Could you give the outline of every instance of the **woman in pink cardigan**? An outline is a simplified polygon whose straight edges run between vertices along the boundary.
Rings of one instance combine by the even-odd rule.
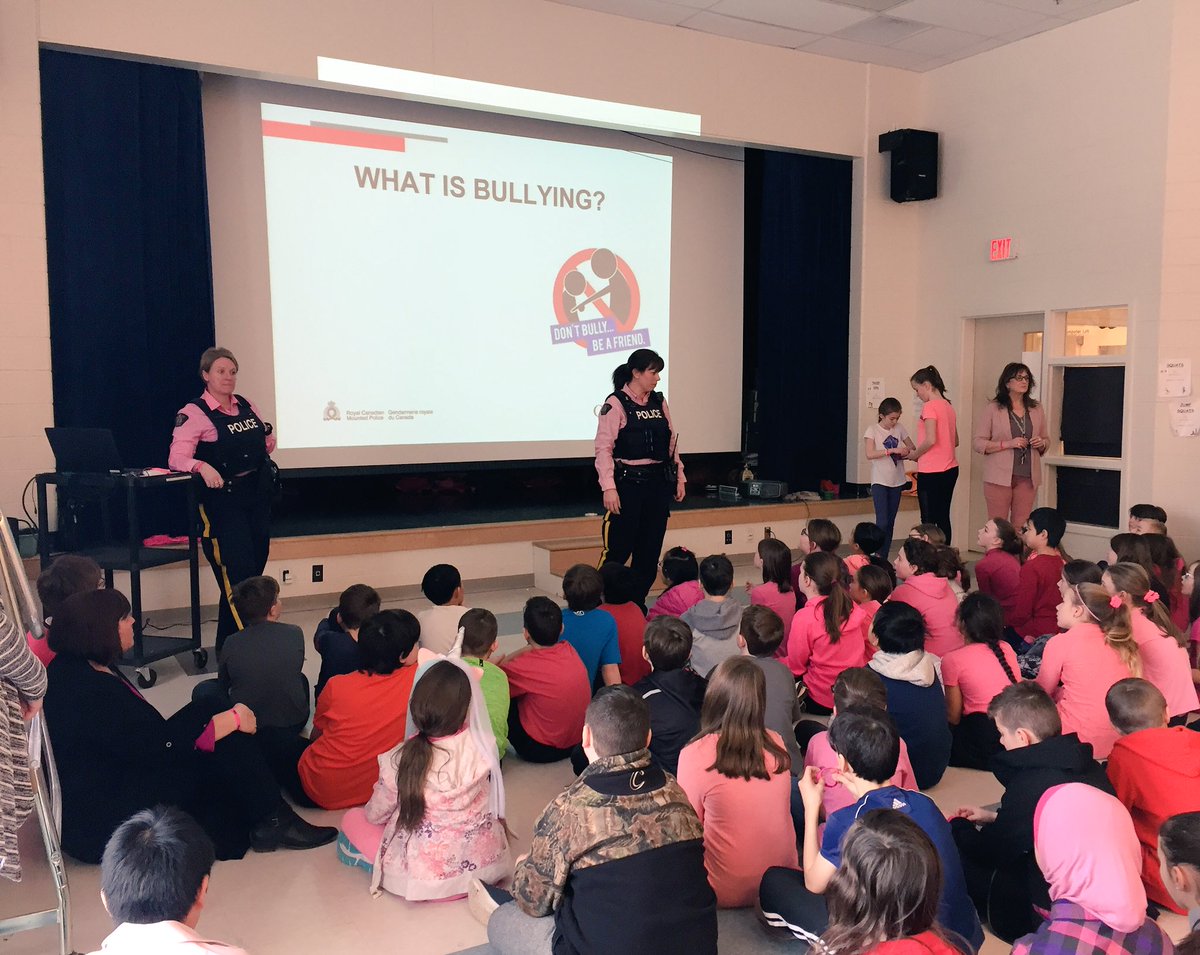
[[[1037,384],[1031,371],[1024,363],[1012,362],[1005,366],[999,378],[995,395],[980,414],[974,430],[973,445],[975,452],[984,455],[983,488],[989,517],[1008,519],[1018,529],[1026,521],[1033,507],[1040,478],[1041,455],[1049,444],[1044,414],[1038,402],[1030,396]]]

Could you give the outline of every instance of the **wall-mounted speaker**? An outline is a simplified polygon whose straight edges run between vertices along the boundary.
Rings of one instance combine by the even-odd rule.
[[[879,135],[879,151],[891,153],[890,184],[890,196],[896,203],[932,199],[938,196],[938,173],[939,135],[935,132],[912,129],[898,129]]]

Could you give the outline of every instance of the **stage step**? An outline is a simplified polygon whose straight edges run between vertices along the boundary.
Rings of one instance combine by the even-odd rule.
[[[534,562],[534,583],[539,589],[558,594],[561,590],[561,579],[570,567],[580,563],[596,566],[600,555],[601,543],[598,534],[589,536],[537,541],[532,542]]]

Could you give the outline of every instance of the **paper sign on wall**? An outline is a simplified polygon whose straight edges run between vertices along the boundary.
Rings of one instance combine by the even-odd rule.
[[[1173,402],[1170,409],[1171,425],[1172,431],[1176,437],[1193,437],[1200,436],[1200,416],[1192,400]]]
[[[1160,360],[1158,375],[1158,386],[1157,397],[1162,398],[1178,398],[1192,396],[1192,374],[1190,358]]]
[[[865,395],[867,407],[872,408],[876,408],[884,398],[885,383],[883,379],[879,378],[872,378],[867,380],[865,391]]]

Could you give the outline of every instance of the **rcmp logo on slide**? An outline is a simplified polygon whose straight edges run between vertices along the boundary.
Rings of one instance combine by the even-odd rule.
[[[557,322],[550,327],[552,344],[574,343],[586,349],[590,356],[651,347],[648,329],[636,327],[640,309],[640,291],[636,277],[626,261],[607,248],[588,248],[576,252],[567,259],[558,272],[554,286],[554,309]]]

